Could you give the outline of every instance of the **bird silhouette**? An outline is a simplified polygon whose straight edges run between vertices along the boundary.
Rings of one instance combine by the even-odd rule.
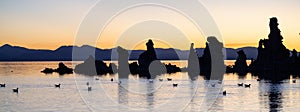
[[[88,88],[88,91],[91,91],[92,89],[92,87],[90,85]]]
[[[226,95],[227,93],[225,89],[223,92],[223,95]]]
[[[18,93],[19,88],[15,88],[11,90],[14,91],[12,92]]]
[[[3,83],[4,84],[0,84],[0,87],[5,87],[7,85]]]
[[[236,85],[240,86],[243,86],[243,83],[239,83]]]
[[[178,86],[177,82],[176,85],[174,82],[173,87],[177,87]]]
[[[61,84],[59,83],[60,84],[55,84],[56,89],[57,88],[60,88]]]
[[[245,88],[248,88],[246,87],[250,88],[251,84],[244,84]]]

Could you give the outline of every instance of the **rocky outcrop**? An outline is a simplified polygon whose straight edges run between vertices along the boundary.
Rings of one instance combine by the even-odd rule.
[[[55,69],[51,68],[45,68],[45,69],[40,72],[42,72],[47,74],[55,72],[59,73],[60,75],[67,74],[72,74],[73,73],[73,69],[66,66],[61,62],[58,64],[58,68]]]
[[[130,74],[128,62],[129,54],[127,50],[119,46],[117,47],[118,57],[118,74],[119,78],[128,78],[129,73]]]
[[[236,73],[238,73],[238,75],[246,75],[248,71],[248,68],[246,60],[247,60],[246,54],[245,54],[243,50],[241,50],[237,52],[238,56],[235,62],[235,64],[234,68],[233,68]]]
[[[203,53],[202,57],[199,58],[200,68],[200,75],[204,75],[206,79],[215,80],[222,80],[225,72],[224,58],[222,50],[223,50],[223,43],[218,41],[216,37],[210,36],[212,37],[208,37],[207,40],[206,46]]]
[[[147,50],[142,53],[139,57],[138,59],[138,63],[141,69],[144,70],[148,70],[149,67],[152,61],[157,60],[156,52],[155,51],[153,45],[154,47],[154,44],[150,38],[146,44],[147,48]]]
[[[140,56],[139,55],[138,62],[133,62],[129,64],[129,69],[131,74],[137,74],[141,77],[152,79],[159,75],[166,73],[170,73],[169,74],[182,71],[181,70],[181,69],[175,65],[170,64],[164,64],[160,62],[161,61],[157,59],[156,53],[154,49],[154,44],[152,40],[150,38],[146,44],[147,48],[146,52],[145,50]],[[119,69],[119,74],[120,74],[120,70]],[[125,60],[123,63],[125,64]],[[120,56],[119,59],[121,58]],[[121,69],[120,67],[118,68]]]
[[[251,72],[259,76],[259,78],[274,80],[279,80],[288,78],[289,76],[290,69],[291,65],[289,60],[290,52],[283,44],[282,42],[283,36],[282,38],[281,32],[278,27],[278,22],[277,18],[273,17],[274,18],[270,18],[269,26],[270,30],[270,34],[268,35],[268,39],[261,39],[259,42],[257,59],[251,64],[250,69],[251,67]]]
[[[155,52],[154,48],[154,44],[150,38],[146,44],[147,48],[147,50],[142,53],[139,57],[138,60],[139,67],[138,69],[140,78],[141,77],[145,77],[149,79],[150,77],[151,79],[151,76],[149,72],[149,68],[151,63],[156,60],[157,60],[156,52]]]
[[[291,59],[290,57],[291,66],[290,70],[291,68],[291,74],[294,76],[300,76],[300,68],[299,70],[300,64],[300,57],[298,56],[298,52],[294,49],[293,48]]]
[[[192,42],[191,44],[189,53],[188,64],[187,68],[188,74],[190,79],[195,80],[200,73],[199,67],[200,69],[198,56],[194,48],[194,44]]]
[[[94,60],[96,59],[92,56],[88,56],[90,57],[84,61],[84,63],[79,64],[75,66],[75,70],[74,68],[75,73],[81,74],[92,75],[100,75],[109,73],[112,74],[115,72],[116,65],[112,63],[110,63],[108,67],[106,64],[107,63],[105,63],[101,60]]]

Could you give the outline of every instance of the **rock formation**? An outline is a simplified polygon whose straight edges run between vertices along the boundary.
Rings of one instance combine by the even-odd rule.
[[[106,64],[107,63],[105,63],[101,60],[94,60],[96,59],[92,56],[88,56],[90,57],[84,61],[85,62],[77,65],[76,65],[74,70],[76,73],[88,75],[100,75],[110,73],[110,74],[114,73],[113,67],[114,68],[116,68],[116,65],[112,63],[110,63],[108,67]]]
[[[141,69],[144,70],[148,70],[149,66],[150,65],[152,61],[157,60],[156,52],[155,51],[153,45],[154,47],[154,44],[150,38],[146,44],[147,48],[147,50],[140,55],[138,59],[138,63]]]
[[[175,65],[173,65],[170,63],[168,64],[164,64],[164,65],[166,69],[166,73],[171,74],[172,73],[181,72],[181,69]]]
[[[246,63],[247,58],[246,55],[243,50],[241,50],[237,52],[238,54],[238,56],[235,62],[235,64],[234,68],[233,68],[236,73],[238,73],[238,75],[246,75],[248,71],[247,68],[248,70],[247,61]]]
[[[142,53],[139,57],[138,59],[139,69],[139,75],[140,77],[144,77],[149,78],[147,79],[153,78],[155,77],[156,74],[152,74],[150,73],[149,69],[150,65],[153,61],[157,60],[157,58],[156,53],[154,48],[154,44],[150,38],[146,44],[147,48],[147,50]],[[155,76],[154,77],[153,76],[153,75]]]
[[[156,77],[158,75],[166,73],[171,73],[180,72],[181,70],[180,68],[175,65],[168,64],[164,64],[160,62],[161,61],[157,59],[156,53],[154,48],[154,44],[152,40],[150,38],[146,44],[147,48],[147,50],[142,53],[139,57],[138,59],[138,63],[136,62],[130,63],[129,65],[129,69],[131,74],[137,74],[141,77],[147,78],[150,79],[150,78],[152,79]]]
[[[300,64],[300,57],[298,56],[298,52],[294,49],[293,48],[291,59],[290,57],[291,66],[290,70],[291,68],[291,74],[294,76],[299,76],[300,74],[300,68],[299,70]]]
[[[195,80],[200,73],[200,69],[198,68],[200,68],[199,63],[198,56],[194,48],[194,44],[192,43],[190,47],[188,62],[188,67],[187,65],[188,73],[188,74],[191,80]]]
[[[73,69],[66,66],[65,66],[61,61],[58,66],[58,68],[54,69],[50,68],[46,68],[42,71],[40,72],[47,73],[45,74],[56,72],[60,74],[60,75],[67,74],[72,74],[73,73]]]
[[[281,36],[281,32],[278,27],[278,23],[277,18],[273,17],[274,18],[270,18],[269,29],[270,27],[270,34],[268,35],[268,39],[261,39],[259,42],[257,59],[254,62],[251,67],[252,73],[256,74],[261,78],[273,80],[277,80],[284,79],[289,77],[288,73],[290,68],[289,59],[290,51],[283,45],[282,41],[283,37]]]
[[[119,78],[128,78],[129,73],[130,74],[128,62],[129,54],[127,50],[119,46],[117,47],[118,57],[118,66],[119,64],[118,69],[118,74]]]
[[[222,50],[223,50],[223,43],[219,42],[216,37],[211,37],[213,36],[209,37],[208,36],[206,46],[203,53],[202,57],[199,58],[200,68],[200,75],[204,75],[206,79],[215,80],[222,80],[225,72],[224,58]]]
[[[200,73],[201,75],[210,76],[211,72],[211,56],[209,46],[207,42],[206,43],[206,47],[204,48],[202,57],[199,57]]]
[[[137,75],[140,71],[139,66],[137,62],[133,62],[129,64],[130,73],[134,75]]]

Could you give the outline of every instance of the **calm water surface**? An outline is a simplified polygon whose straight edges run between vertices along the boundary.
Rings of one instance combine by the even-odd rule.
[[[207,81],[200,77],[194,81],[189,80],[188,73],[165,74],[158,77],[152,83],[148,80],[142,79],[131,74],[128,79],[118,79],[118,74],[98,76],[88,76],[76,74],[59,75],[55,73],[51,74],[44,74],[40,72],[46,67],[56,68],[59,62],[0,62],[0,83],[6,83],[6,88],[0,88],[0,112],[13,111],[60,111],[64,112],[75,111],[152,111],[207,111],[293,111],[299,111],[300,107],[300,88],[299,79],[294,83],[290,80],[285,80],[279,83],[271,83],[264,81],[256,81],[257,77],[248,74],[244,77],[240,77],[234,74],[224,74],[224,82],[214,81]],[[170,63],[183,67],[187,65],[187,61],[164,61]],[[251,88],[238,87],[236,83],[251,83]],[[72,67],[81,62],[64,62],[68,67]],[[19,87],[19,93],[13,93],[12,88]],[[88,81],[93,90],[89,92],[86,84]],[[62,83],[61,88],[55,88],[54,84]],[[227,90],[227,94],[225,97],[221,92]],[[179,87],[173,87],[172,83],[177,83]],[[226,64],[231,64],[233,61],[227,61]],[[167,81],[166,78],[172,78],[172,81]],[[159,82],[160,78],[165,80]],[[99,81],[94,79],[99,77]],[[109,80],[113,78],[113,83]],[[121,81],[121,85],[117,83]],[[215,83],[215,87],[211,86]]]

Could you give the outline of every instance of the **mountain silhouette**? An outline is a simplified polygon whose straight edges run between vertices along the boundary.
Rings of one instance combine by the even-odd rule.
[[[102,49],[87,45],[79,46],[81,47],[75,46],[62,46],[54,50],[32,49],[27,48],[18,46],[14,46],[7,44],[6,44],[0,47],[0,61],[72,61],[72,50],[76,50],[76,56],[73,60],[83,61],[84,60],[88,58],[93,53],[95,53],[95,56],[96,60],[117,60],[117,57],[111,56],[112,50],[116,49],[117,48],[107,49]],[[180,59],[187,60],[190,51],[188,50],[182,50],[171,48],[166,49],[160,48],[155,48],[156,53],[159,60],[176,60]],[[247,59],[252,59],[250,58],[256,59],[257,55],[257,48],[253,47],[245,47],[236,49],[230,48],[226,48],[226,59],[230,60],[234,60],[237,56],[236,52],[242,49],[243,49],[246,55],[247,55]],[[144,52],[146,50],[129,50],[130,53],[129,60],[137,60],[140,54]],[[204,48],[197,48],[195,49],[200,57],[203,53]]]

